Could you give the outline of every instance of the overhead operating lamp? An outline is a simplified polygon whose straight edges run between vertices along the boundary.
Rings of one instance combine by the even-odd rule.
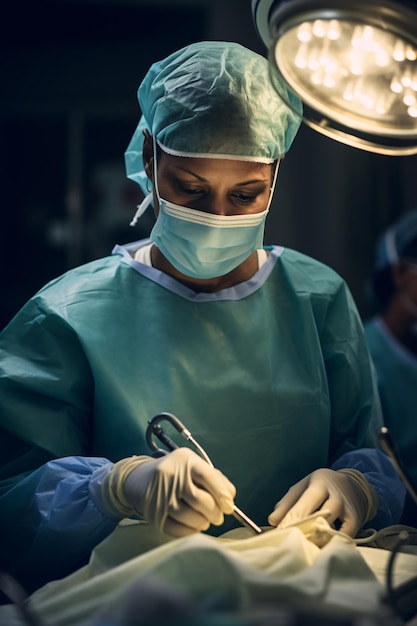
[[[390,155],[404,155],[417,154],[417,0],[396,1],[392,0],[252,0],[252,15],[258,34],[269,50],[272,84],[285,100],[279,76],[304,103],[304,122],[313,129],[342,143],[375,153]]]

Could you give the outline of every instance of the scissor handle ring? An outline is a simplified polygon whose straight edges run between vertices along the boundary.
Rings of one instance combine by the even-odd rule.
[[[146,437],[147,443],[150,449],[155,450],[155,451],[160,449],[159,448],[155,442],[153,438],[155,434],[155,430],[157,429],[159,420],[156,420],[154,417],[149,423],[149,424],[146,431]]]
[[[158,414],[148,421],[148,426],[146,432],[146,438],[148,446],[152,449],[157,451],[161,450],[154,441],[153,437],[154,435],[158,436],[158,433],[164,435],[162,428],[158,423],[162,421],[167,421],[171,423],[174,428],[179,432],[186,430],[184,426],[181,421],[172,414],[165,412],[162,413]],[[165,437],[167,441],[171,440],[167,437]]]

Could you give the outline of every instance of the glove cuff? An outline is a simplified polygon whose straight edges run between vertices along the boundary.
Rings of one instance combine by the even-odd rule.
[[[346,475],[353,479],[361,491],[367,503],[367,510],[361,523],[362,527],[367,522],[375,517],[378,509],[378,496],[373,486],[368,482],[363,474],[358,470],[350,468],[337,470],[337,471]]]
[[[101,488],[101,497],[103,505],[113,516],[117,516],[130,517],[139,513],[129,503],[126,499],[124,493],[124,484],[127,477],[132,471],[142,464],[154,460],[148,456],[133,456],[121,460],[115,464],[105,478]]]

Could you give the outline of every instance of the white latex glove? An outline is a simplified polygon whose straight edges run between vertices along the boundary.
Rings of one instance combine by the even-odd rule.
[[[315,471],[294,485],[276,505],[268,520],[270,525],[283,528],[297,522],[315,512],[327,510],[331,513],[327,520],[331,525],[338,519],[341,524],[339,530],[354,538],[366,522],[375,516],[377,508],[377,495],[373,488],[358,470],[344,469],[336,471],[323,468]]]
[[[224,520],[224,514],[232,514],[234,505],[235,487],[220,471],[212,467],[198,455],[188,448],[182,447],[160,458],[145,457],[133,457],[117,462],[103,482],[101,493],[104,505],[113,513],[117,511],[127,517],[136,515],[154,524],[163,532],[174,537],[180,537],[208,529],[210,524],[221,525]]]

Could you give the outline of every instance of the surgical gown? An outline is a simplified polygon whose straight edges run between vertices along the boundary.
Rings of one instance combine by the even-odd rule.
[[[75,569],[87,559],[93,547],[114,529],[118,521],[102,512],[97,494],[88,488],[92,474],[96,479],[112,463],[126,456],[151,453],[144,438],[148,420],[164,410],[177,415],[208,453],[214,463],[237,487],[236,503],[261,526],[267,524],[267,517],[287,489],[314,469],[337,463],[362,470],[379,494],[381,525],[397,522],[402,504],[395,475],[381,475],[380,460],[355,449],[373,445],[371,438],[379,425],[380,413],[363,328],[346,284],[335,272],[320,263],[290,249],[268,247],[269,259],[249,281],[214,293],[195,292],[164,273],[133,260],[132,253],[148,240],[115,248],[112,255],[69,271],[40,290],[19,312],[0,336],[1,457],[0,516],[3,566],[17,576],[30,589]],[[230,515],[222,527],[210,529],[219,535],[238,523]]]

